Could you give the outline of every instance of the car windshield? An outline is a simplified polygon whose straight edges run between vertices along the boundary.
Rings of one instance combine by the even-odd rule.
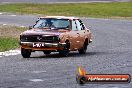
[[[69,27],[70,23],[68,19],[62,19],[48,18],[41,18],[34,26],[34,28],[43,28],[56,29],[69,29]]]

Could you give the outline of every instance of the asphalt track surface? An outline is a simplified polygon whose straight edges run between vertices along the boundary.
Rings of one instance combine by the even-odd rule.
[[[85,3],[90,2],[123,2],[132,1],[132,0],[0,0],[0,3],[70,3],[68,2],[72,3],[73,2],[74,3],[81,2]]]
[[[93,34],[93,43],[88,46],[87,54],[83,55],[79,55],[77,51],[73,52],[72,51],[68,57],[61,57],[56,53],[52,53],[51,55],[47,56],[44,55],[43,52],[36,52],[32,53],[31,58],[27,59],[22,58],[20,54],[12,56],[6,56],[0,57],[0,88],[132,88],[132,83],[126,84],[86,84],[82,86],[78,85],[76,82],[75,76],[76,70],[78,66],[83,66],[89,74],[128,74],[132,75],[132,21],[124,20],[116,20],[102,19],[86,18],[82,18],[86,25],[89,26]],[[37,18],[36,16],[25,16],[5,15],[0,15],[0,24],[10,24],[20,26],[22,25],[25,26],[31,25]]]

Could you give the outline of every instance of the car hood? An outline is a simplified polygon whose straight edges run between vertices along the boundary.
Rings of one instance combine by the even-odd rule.
[[[44,29],[32,29],[30,30],[25,31],[20,35],[52,35],[52,36],[56,35],[56,36],[60,35],[60,34],[65,32],[69,30],[62,30],[64,29],[60,30],[56,30]]]

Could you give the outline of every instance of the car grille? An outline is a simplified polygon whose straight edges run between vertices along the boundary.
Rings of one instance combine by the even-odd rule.
[[[46,36],[36,35],[24,36],[25,35],[21,36],[21,41],[24,42],[45,42],[50,43],[55,42],[59,42],[59,40],[58,36]]]

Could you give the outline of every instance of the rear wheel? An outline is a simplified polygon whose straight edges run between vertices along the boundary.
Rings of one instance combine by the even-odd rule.
[[[70,43],[69,41],[64,42],[67,44],[65,45],[63,50],[59,51],[59,54],[63,56],[68,56],[69,55]]]
[[[31,54],[31,50],[27,49],[21,48],[21,54],[23,57],[24,58],[29,58]]]
[[[82,48],[78,50],[79,52],[79,54],[85,54],[87,50],[88,42],[86,39]]]

